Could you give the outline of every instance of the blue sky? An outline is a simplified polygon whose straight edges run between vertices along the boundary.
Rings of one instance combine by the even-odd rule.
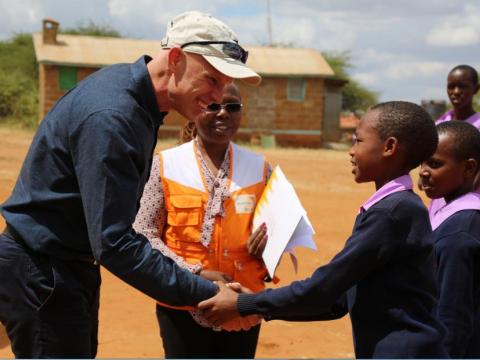
[[[475,0],[270,0],[273,40],[277,42],[291,43],[296,46],[314,48],[320,51],[350,51],[355,67],[351,71],[352,76],[366,86],[381,93],[380,100],[406,100],[418,102],[422,99],[446,99],[445,81],[448,71],[457,64],[466,63],[480,69],[480,1]],[[16,32],[40,31],[42,17],[51,17],[59,21],[63,27],[71,27],[91,21],[101,25],[110,25],[128,37],[148,39],[162,39],[167,20],[186,10],[198,10],[211,13],[231,26],[238,35],[242,44],[263,45],[268,43],[267,20],[267,0],[90,0],[0,0],[0,39],[7,38]]]

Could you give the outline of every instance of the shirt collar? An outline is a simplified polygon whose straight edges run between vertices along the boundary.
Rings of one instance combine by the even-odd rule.
[[[152,60],[151,56],[145,55],[139,58],[135,63],[131,64],[132,75],[135,82],[139,97],[138,101],[142,103],[155,125],[159,126],[163,124],[163,119],[167,114],[169,112],[161,112],[159,109],[152,81],[149,73],[147,67],[148,62]]]
[[[454,214],[462,210],[480,210],[480,194],[475,192],[470,192],[460,197],[459,197],[439,208],[429,212],[430,222],[431,222],[432,230],[434,230],[440,226],[444,221]]]
[[[480,129],[480,112],[476,112],[478,113],[475,113],[471,116],[468,118],[464,120],[477,128]],[[452,109],[444,114],[435,122],[436,124],[437,125],[443,122],[447,121],[451,121],[453,119],[453,115],[454,113]]]
[[[392,194],[400,191],[409,190],[413,189],[413,182],[410,175],[406,174],[394,179],[384,185],[371,196],[360,208],[360,212],[364,212],[384,198]]]

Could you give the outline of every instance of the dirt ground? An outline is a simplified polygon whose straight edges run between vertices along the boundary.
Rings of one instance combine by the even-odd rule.
[[[299,270],[296,275],[288,258],[283,259],[277,273],[281,280],[278,286],[309,276],[315,268],[328,262],[331,257],[341,249],[350,232],[359,206],[374,190],[372,184],[358,185],[354,183],[350,170],[349,158],[346,151],[293,149],[255,149],[265,154],[272,165],[280,165],[286,175],[293,184],[301,200],[316,231],[315,240],[319,250],[315,252],[307,249],[300,249],[297,253],[299,261]],[[124,284],[107,271],[103,270],[103,283],[101,297],[99,343],[98,358],[163,357],[163,352],[159,332],[154,313],[154,301],[136,290]],[[340,320],[324,322],[299,323],[278,321],[263,323],[257,352],[257,358],[349,358],[354,357],[349,319],[346,317]],[[0,127],[0,203],[4,201],[11,191],[32,137],[32,132]],[[13,357],[3,328],[0,327],[0,358]],[[3,218],[0,218],[0,225],[3,229]],[[170,144],[160,143],[161,148]]]

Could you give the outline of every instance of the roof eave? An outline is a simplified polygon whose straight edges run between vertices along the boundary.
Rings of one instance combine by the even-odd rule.
[[[112,64],[86,63],[65,62],[61,62],[52,60],[39,60],[38,63],[41,64],[48,65],[65,66],[93,68],[99,68],[111,65]]]

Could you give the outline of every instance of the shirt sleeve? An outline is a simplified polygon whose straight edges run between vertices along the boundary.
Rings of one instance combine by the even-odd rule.
[[[133,226],[135,231],[144,235],[149,241],[154,249],[158,250],[164,255],[172,259],[181,267],[193,273],[198,273],[202,268],[202,264],[190,264],[182,257],[173,252],[165,243],[162,238],[163,231],[166,221],[167,212],[165,206],[164,194],[160,174],[160,156],[156,155],[153,159],[150,177],[145,186],[141,200],[139,209]]]
[[[453,358],[460,358],[464,357],[474,330],[474,322],[476,314],[475,309],[475,263],[474,259],[478,251],[477,241],[468,233],[463,232],[444,237],[438,240],[435,248],[438,268],[437,272],[440,293],[438,307],[438,318],[447,328],[447,334],[445,340],[445,347],[449,354]]]
[[[70,144],[73,164],[76,173],[88,231],[90,244],[95,260],[124,281],[157,300],[176,306],[195,305],[200,301],[215,295],[218,287],[211,282],[194,275],[176,265],[175,262],[152,248],[148,240],[141,234],[136,233],[132,227],[138,207],[138,202],[143,190],[143,182],[142,177],[149,169],[151,158],[147,154],[152,154],[156,139],[156,130],[151,124],[139,123],[134,126],[120,112],[105,110],[88,116],[70,135]]]
[[[339,300],[345,295],[346,291],[352,287],[374,269],[388,262],[394,252],[395,246],[395,229],[394,220],[385,212],[381,210],[371,210],[359,223],[341,251],[326,265],[318,268],[311,277],[304,280],[292,282],[290,285],[276,289],[268,289],[255,294],[240,294],[237,303],[238,309],[242,316],[253,314],[262,314],[265,319],[278,319],[299,318],[315,320],[323,317],[327,314],[346,312],[344,307],[334,309]]]

